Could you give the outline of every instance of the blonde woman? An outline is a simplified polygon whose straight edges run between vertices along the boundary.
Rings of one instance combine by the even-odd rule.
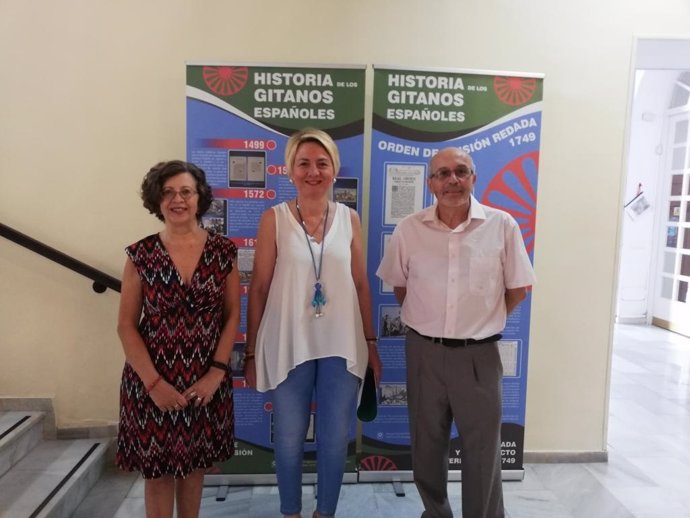
[[[274,415],[274,441],[276,468],[282,513],[285,518],[298,518],[300,514],[303,447],[310,418],[312,394],[316,399],[317,487],[317,507],[312,516],[322,518],[335,516],[346,461],[348,440],[360,386],[368,364],[372,368],[378,381],[381,367],[371,315],[371,301],[362,248],[361,225],[356,211],[330,200],[330,193],[340,166],[339,150],[329,135],[317,129],[305,129],[291,136],[287,142],[285,156],[289,179],[297,190],[296,198],[267,210],[260,221],[249,299],[245,372],[247,383],[261,391],[271,391]]]

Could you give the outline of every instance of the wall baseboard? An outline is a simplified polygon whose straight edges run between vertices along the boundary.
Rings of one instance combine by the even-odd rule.
[[[105,425],[89,427],[57,428],[57,439],[83,439],[87,438],[91,439],[116,437],[118,428],[117,424],[113,424],[109,425]]]
[[[525,451],[523,459],[525,464],[530,463],[583,463],[608,462],[608,451]]]
[[[647,316],[633,316],[635,317],[627,316],[624,317],[618,316],[616,318],[616,323],[620,324],[631,325],[647,325]]]

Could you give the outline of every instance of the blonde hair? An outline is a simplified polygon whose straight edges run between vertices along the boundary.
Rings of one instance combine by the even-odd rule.
[[[321,130],[313,128],[305,128],[289,136],[285,150],[285,162],[287,169],[288,178],[292,178],[292,170],[296,154],[300,145],[306,142],[314,142],[322,146],[329,156],[332,162],[335,176],[338,175],[340,167],[340,160],[338,148],[333,139],[325,132]]]

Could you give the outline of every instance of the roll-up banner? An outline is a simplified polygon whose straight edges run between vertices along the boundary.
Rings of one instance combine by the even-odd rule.
[[[242,284],[241,329],[232,357],[235,423],[235,456],[229,461],[215,466],[206,483],[275,483],[275,469],[273,451],[272,402],[270,396],[246,387],[242,376],[248,287],[251,277],[257,230],[261,214],[269,207],[295,197],[294,187],[288,182],[284,160],[285,143],[290,134],[305,127],[314,127],[328,132],[338,144],[342,165],[333,189],[332,198],[362,212],[362,187],[365,67],[265,65],[259,64],[188,63],[186,75],[187,138],[187,159],[205,170],[216,199],[201,221],[205,228],[229,236],[238,247],[238,266]],[[314,480],[316,442],[313,413],[305,446],[304,481]],[[345,479],[355,477],[355,424],[353,424]]]
[[[405,69],[375,66],[370,184],[371,201],[368,228],[368,270],[372,291],[374,317],[379,327],[379,349],[384,368],[379,389],[381,403],[376,420],[363,424],[362,449],[359,459],[359,480],[411,480],[410,437],[408,423],[404,341],[406,329],[400,318],[400,308],[393,295],[393,287],[384,284],[374,275],[396,224],[404,217],[432,204],[434,200],[426,185],[428,160],[439,150],[449,146],[460,147],[471,154],[478,171],[474,195],[480,202],[509,212],[518,221],[531,261],[534,253],[537,188],[543,84],[543,75],[534,74],[434,69]],[[502,457],[504,479],[521,479],[523,475],[523,453],[531,297],[529,293],[526,300],[510,315],[499,347],[504,370],[503,389]],[[460,441],[453,425],[449,458],[450,478],[458,480],[461,473]]]

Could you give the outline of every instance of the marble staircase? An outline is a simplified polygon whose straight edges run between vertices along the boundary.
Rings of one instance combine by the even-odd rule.
[[[0,415],[0,518],[69,518],[99,478],[103,468],[112,439],[48,440],[43,435],[45,415],[41,412],[3,411]]]

